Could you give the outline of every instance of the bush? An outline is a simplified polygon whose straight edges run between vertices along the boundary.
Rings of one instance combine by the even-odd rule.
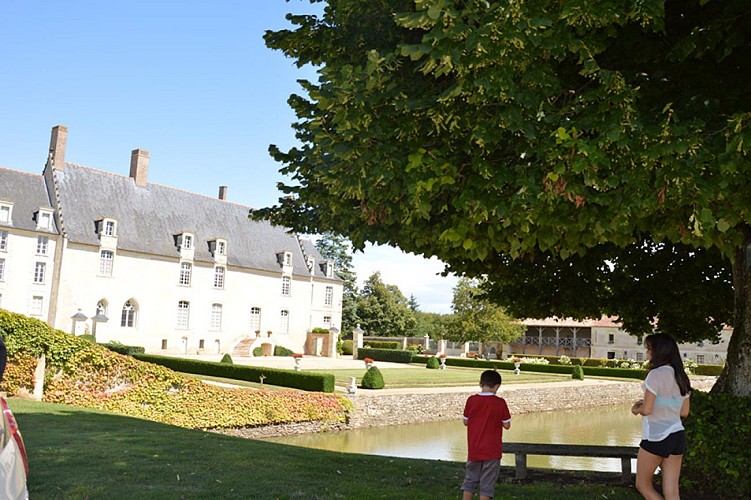
[[[262,347],[258,346],[259,347],[255,347],[252,352],[253,356],[258,357],[263,355],[263,351]]]
[[[751,408],[751,398],[734,396],[727,394],[709,394],[692,390],[690,414],[684,421],[689,448],[684,456],[682,482],[693,493],[704,493],[710,497],[735,498],[751,498],[751,475],[747,474],[751,459]]]
[[[320,374],[308,372],[300,372],[289,370],[220,363],[165,356],[151,355],[135,355],[136,359],[160,365],[179,372],[220,377],[260,383],[260,376],[264,375],[264,383],[310,391],[333,392],[335,387],[335,379],[333,374]]]
[[[432,357],[429,357],[426,364],[426,368],[431,369],[437,369],[440,367],[440,363],[438,359],[434,356],[430,356]]]
[[[346,355],[352,355],[353,353],[353,341],[351,340],[345,340],[341,341],[341,354]]]
[[[572,375],[572,379],[581,380],[585,379],[584,378],[584,374],[583,369],[581,365],[575,365],[573,366]]]
[[[381,361],[403,363],[412,363],[413,354],[411,351],[391,349],[360,348],[362,349],[358,349],[358,359],[371,358],[377,361]]]
[[[402,343],[395,341],[375,341],[369,340],[364,342],[364,346],[369,348],[378,349],[400,349]]]
[[[114,352],[125,355],[141,354],[145,354],[145,348],[141,346],[133,346],[125,345],[121,343],[117,342],[108,342],[110,343],[100,344],[100,345]]]
[[[375,366],[371,366],[367,371],[362,380],[361,385],[362,388],[371,389],[381,389],[385,386],[382,374],[379,369]]]
[[[697,375],[715,376],[719,376],[722,372],[724,368],[724,365],[710,365],[700,364],[695,366],[694,373]]]
[[[274,356],[291,356],[293,353],[293,351],[280,345],[276,345],[274,349]]]
[[[314,327],[311,331],[311,333],[318,334],[327,334],[331,331],[330,330],[322,327]]]
[[[222,358],[221,357],[220,363],[227,364],[233,364],[232,358],[231,357],[229,353],[225,353]]]

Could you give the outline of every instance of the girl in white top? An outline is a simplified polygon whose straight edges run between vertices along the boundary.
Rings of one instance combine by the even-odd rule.
[[[680,499],[679,482],[682,459],[686,449],[686,439],[681,419],[689,414],[690,382],[685,372],[676,342],[669,334],[660,333],[646,337],[645,342],[650,368],[644,383],[644,398],[633,405],[631,410],[634,415],[642,415],[642,439],[637,458],[636,489],[648,500],[664,498],[653,488],[653,477],[656,469],[659,465],[662,471],[663,493],[666,499]]]

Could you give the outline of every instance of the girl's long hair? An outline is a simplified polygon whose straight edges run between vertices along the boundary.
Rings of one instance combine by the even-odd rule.
[[[651,351],[650,370],[666,365],[670,366],[674,369],[675,378],[680,390],[681,395],[687,395],[691,390],[690,381],[685,371],[676,341],[669,334],[663,333],[657,333],[646,337],[644,343]]]

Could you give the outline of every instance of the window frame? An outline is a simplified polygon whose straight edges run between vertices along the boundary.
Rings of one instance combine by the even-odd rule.
[[[179,300],[177,306],[176,329],[188,330],[190,325],[190,302],[185,300]]]
[[[13,205],[5,203],[0,203],[0,216],[4,213],[8,215],[0,218],[0,223],[4,223],[12,225],[12,217]]]
[[[31,300],[30,307],[30,316],[42,316],[44,309],[44,297],[40,295],[33,295]],[[38,303],[38,311],[36,306]]]
[[[6,259],[4,258],[0,258],[0,282],[1,282],[5,281],[6,263]]]
[[[280,312],[280,321],[279,325],[281,334],[288,334],[289,332],[290,317],[290,313],[288,309],[282,309]]]
[[[123,328],[134,328],[136,324],[137,312],[137,307],[134,302],[129,299],[123,305],[121,312],[121,322],[120,326]]]
[[[178,282],[179,285],[189,287],[191,286],[192,278],[192,263],[184,261],[180,263],[180,270]]]
[[[1,230],[0,231],[0,251],[7,252],[8,248],[9,237],[9,233],[7,231]]]
[[[49,237],[42,235],[37,235],[36,255],[48,255],[49,245]]]
[[[114,252],[111,250],[107,250],[104,249],[100,250],[99,273],[98,275],[101,276],[109,277],[113,276],[114,258]],[[109,255],[109,257],[105,257],[105,253]]]
[[[250,307],[250,327],[252,332],[260,331],[261,326],[261,322],[262,308],[255,306]],[[256,313],[257,310],[257,315]]]
[[[324,305],[327,306],[333,306],[334,289],[333,286],[327,286],[325,287],[324,298]]]
[[[38,284],[45,284],[46,280],[46,263],[41,261],[36,261],[35,264],[33,278],[33,283]]]
[[[282,276],[282,284],[281,295],[285,297],[290,297],[291,295],[291,283],[292,281],[290,276]]]
[[[225,284],[226,270],[225,266],[216,265],[214,268],[214,274],[213,287],[217,289],[224,289]]]
[[[223,315],[223,305],[220,303],[213,303],[211,306],[209,328],[210,331],[222,331]]]

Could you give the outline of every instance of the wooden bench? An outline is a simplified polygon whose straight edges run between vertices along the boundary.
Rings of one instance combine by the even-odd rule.
[[[588,445],[554,444],[520,443],[503,443],[503,452],[515,454],[515,471],[517,479],[525,479],[527,475],[527,455],[569,456],[607,458],[621,458],[622,480],[626,485],[632,483],[631,460],[636,458],[639,447]]]

